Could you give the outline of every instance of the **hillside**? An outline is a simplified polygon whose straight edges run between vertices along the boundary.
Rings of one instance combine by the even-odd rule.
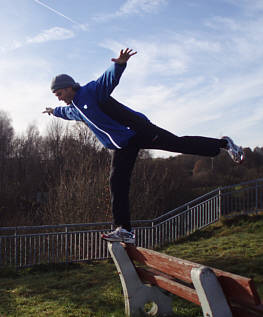
[[[193,234],[187,238],[167,247],[163,248],[162,252],[178,257],[221,269],[234,273],[249,277],[253,277],[258,286],[263,298],[263,215],[245,215],[232,218],[224,218],[219,222]]]
[[[253,278],[261,298],[263,301],[263,213],[260,215],[245,215],[232,218],[224,218],[219,222],[193,234],[187,238],[176,243],[162,248],[161,252],[181,258],[241,275]],[[197,317],[202,316],[201,311],[199,308],[180,299],[175,299],[175,306],[178,306],[178,316]]]

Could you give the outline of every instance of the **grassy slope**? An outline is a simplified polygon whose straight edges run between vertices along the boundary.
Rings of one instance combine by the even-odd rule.
[[[256,283],[256,287],[263,301],[263,215],[257,216],[240,216],[229,219],[223,219],[219,222],[202,230],[197,232],[185,239],[172,245],[165,246],[161,251],[167,254],[220,269],[230,272],[248,277],[252,277]],[[193,305],[186,305],[185,301],[176,299],[175,302],[175,310],[179,311],[179,316],[185,316],[192,317],[203,316],[200,311]],[[188,307],[185,309],[182,307]]]
[[[17,316],[22,317],[37,316],[76,317],[83,316],[88,317],[123,316],[123,302],[121,291],[121,286],[114,265],[108,261],[99,261],[85,264],[57,265],[49,265],[37,266],[33,268],[20,270],[17,273],[11,270],[1,271],[0,290],[0,316]],[[121,314],[115,314],[115,312],[122,312]]]
[[[256,216],[241,216],[229,219],[225,219],[192,235],[184,240],[163,248],[162,252],[179,257],[234,273],[254,278],[258,289],[263,298],[263,214]]]
[[[84,264],[45,266],[40,266],[15,272],[11,270],[0,270],[0,316],[11,316],[28,317],[32,316],[77,317],[117,317],[124,316],[124,305],[121,286],[115,267],[109,260]],[[253,278],[263,299],[263,216],[241,217],[225,220],[196,233],[183,241],[164,247],[161,251],[175,256]],[[202,316],[200,308],[182,300],[174,298],[174,310],[177,316],[197,317]]]

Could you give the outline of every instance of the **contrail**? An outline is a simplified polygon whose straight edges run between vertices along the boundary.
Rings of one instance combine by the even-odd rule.
[[[60,16],[61,16],[74,24],[79,26],[81,27],[83,26],[79,23],[66,16],[60,12],[54,9],[49,6],[38,0],[32,0],[39,4],[51,11],[55,13]]]

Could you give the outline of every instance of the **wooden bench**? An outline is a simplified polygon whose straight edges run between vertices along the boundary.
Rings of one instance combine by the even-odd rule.
[[[196,304],[201,306],[205,317],[256,317],[263,316],[263,306],[252,279],[244,277],[212,268],[147,249],[115,242],[113,243],[108,243],[109,250],[117,268],[122,284],[125,302],[125,312],[127,316],[136,316],[142,312],[145,312],[144,305],[147,303],[153,303],[152,308],[148,315],[157,316],[166,316],[173,315],[171,297],[163,292],[164,290],[169,292]]]

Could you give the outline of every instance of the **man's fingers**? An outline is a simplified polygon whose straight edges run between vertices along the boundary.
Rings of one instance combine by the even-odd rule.
[[[47,109],[42,112],[43,113],[48,113],[48,115],[51,115],[53,113],[53,109],[51,108],[45,108]]]
[[[133,49],[126,48],[125,52],[123,53],[126,55],[130,57],[138,53],[136,52],[138,51],[133,52]]]
[[[129,55],[132,56],[138,53],[137,52],[137,51],[134,52]]]
[[[124,52],[125,55],[129,55],[132,51],[132,49],[128,48],[126,48]],[[122,52],[124,51],[122,50],[121,50]]]

